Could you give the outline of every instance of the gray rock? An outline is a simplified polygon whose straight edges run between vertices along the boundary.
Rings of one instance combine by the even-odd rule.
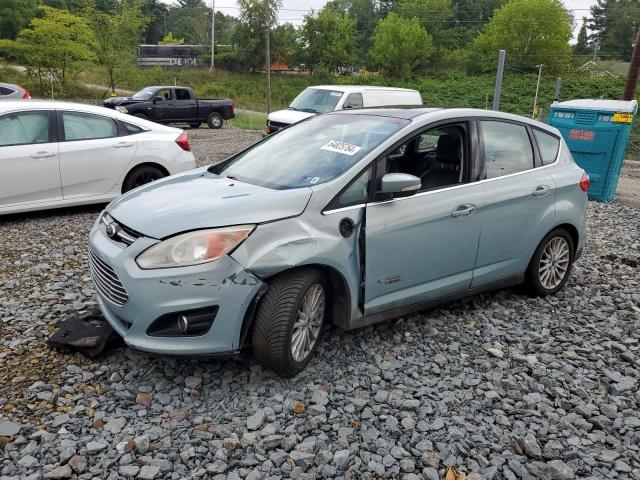
[[[547,470],[552,480],[573,480],[575,477],[575,472],[571,467],[560,460],[553,460],[547,463]]]
[[[315,459],[315,455],[311,453],[307,453],[293,450],[290,454],[290,458],[296,465],[301,467],[305,471],[313,464]]]
[[[319,389],[315,390],[313,394],[311,399],[311,403],[317,404],[319,405],[326,406],[329,402],[329,396],[327,392],[323,390]]]
[[[258,409],[256,413],[248,417],[246,421],[247,428],[250,430],[258,430],[264,425],[265,421],[265,413],[263,409]]]
[[[44,472],[44,479],[63,479],[71,477],[72,473],[71,467],[68,465],[62,465],[64,466],[59,466],[49,471]]]
[[[100,452],[107,448],[107,444],[103,442],[97,441],[91,441],[86,444],[87,453],[91,454],[95,454]]]
[[[332,462],[338,472],[343,472],[347,467],[349,463],[350,459],[350,451],[346,449],[335,452]]]
[[[86,457],[78,455],[74,455],[74,456],[70,458],[68,464],[72,468],[74,472],[79,474],[83,473],[87,470],[88,464]]]
[[[34,457],[30,455],[24,455],[18,460],[18,464],[21,466],[29,469],[35,467],[39,465],[39,461]]]
[[[184,383],[186,388],[195,389],[199,388],[202,384],[202,378],[200,377],[192,376],[188,376],[187,378],[186,376]]]
[[[543,459],[542,450],[536,438],[532,433],[528,433],[521,441],[524,451],[527,455],[535,459]]]
[[[0,437],[12,437],[18,434],[22,428],[21,424],[9,421],[3,420],[0,423]]]
[[[142,480],[152,480],[161,472],[157,466],[148,465],[144,465],[140,470],[139,475],[138,473],[138,478]]]

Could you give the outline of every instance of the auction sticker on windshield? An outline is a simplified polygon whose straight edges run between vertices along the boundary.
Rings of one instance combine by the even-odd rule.
[[[351,156],[356,154],[362,147],[343,142],[332,140],[326,144],[321,147],[322,150],[345,154]]]

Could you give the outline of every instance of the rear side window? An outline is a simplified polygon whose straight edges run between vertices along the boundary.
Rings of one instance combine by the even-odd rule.
[[[135,125],[129,123],[123,122],[123,125],[128,135],[132,135],[140,133],[144,131],[143,129]]]
[[[97,139],[117,137],[118,135],[116,124],[112,119],[98,115],[73,112],[63,112],[62,115],[65,139],[67,141],[71,141]]]
[[[0,146],[36,144],[46,143],[50,142],[49,134],[50,118],[49,112],[23,112],[0,117]]]
[[[5,96],[10,95],[16,92],[15,90],[5,87],[0,86],[0,96]]]
[[[482,121],[481,123],[484,146],[484,153],[486,173],[486,179],[494,178],[531,169],[534,167],[534,159],[532,147],[526,128],[523,126],[505,122],[495,121]]]
[[[557,157],[560,144],[560,140],[556,137],[550,134],[543,132],[534,128],[533,132],[537,142],[541,158],[543,165],[548,165],[554,163]]]
[[[176,99],[179,101],[190,100],[191,98],[189,91],[185,89],[176,89],[175,91],[176,95]]]

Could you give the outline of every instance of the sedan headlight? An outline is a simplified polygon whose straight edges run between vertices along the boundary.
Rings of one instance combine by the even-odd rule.
[[[124,113],[128,113],[128,111],[127,107],[123,106],[116,106],[115,109],[119,112]]]
[[[254,224],[194,231],[172,237],[157,244],[144,251],[136,258],[136,262],[141,269],[148,269],[169,268],[196,265],[216,260],[230,252],[243,242],[255,228]]]

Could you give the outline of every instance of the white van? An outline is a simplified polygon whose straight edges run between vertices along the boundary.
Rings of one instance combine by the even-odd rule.
[[[291,103],[288,109],[273,112],[268,116],[266,134],[272,133],[311,116],[336,110],[356,108],[387,106],[422,106],[421,94],[416,90],[392,87],[326,85],[309,87],[300,93]]]

